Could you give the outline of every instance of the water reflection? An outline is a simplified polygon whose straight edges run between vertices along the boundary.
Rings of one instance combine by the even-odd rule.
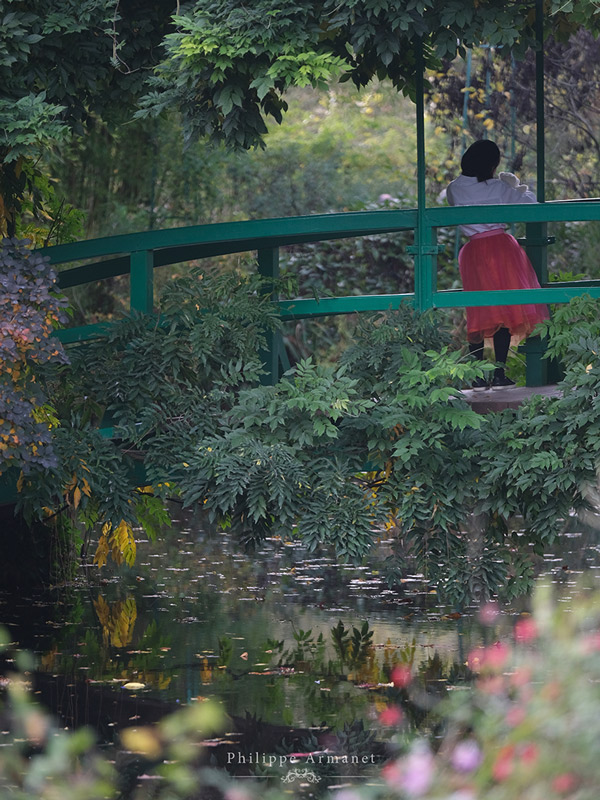
[[[338,566],[325,554],[309,556],[294,543],[270,539],[263,550],[250,556],[237,552],[230,538],[181,522],[161,544],[138,542],[138,563],[133,570],[123,567],[105,573],[89,570],[89,579],[49,596],[33,598],[0,597],[0,622],[8,626],[15,643],[37,654],[36,691],[69,725],[92,724],[108,742],[118,728],[155,720],[179,706],[217,696],[223,703],[232,723],[228,744],[215,743],[214,757],[222,762],[233,752],[292,752],[324,747],[323,736],[332,735],[348,749],[350,740],[364,744],[375,734],[378,742],[391,738],[401,716],[406,734],[416,728],[437,731],[436,701],[469,679],[466,658],[470,650],[510,635],[512,615],[526,608],[526,600],[482,625],[474,608],[459,613],[439,605],[436,596],[419,576],[410,577],[392,591],[367,567]],[[584,567],[597,577],[600,565],[596,531],[572,527],[540,561],[539,570],[561,585],[567,599]]]

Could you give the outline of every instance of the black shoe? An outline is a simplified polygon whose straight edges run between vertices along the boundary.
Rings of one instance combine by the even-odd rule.
[[[481,377],[477,377],[472,383],[471,386],[472,390],[479,391],[483,390],[487,390],[489,387],[488,381]]]
[[[504,374],[494,375],[493,380],[492,378],[490,389],[499,389],[508,388],[512,387],[516,385],[514,381],[509,378]]]

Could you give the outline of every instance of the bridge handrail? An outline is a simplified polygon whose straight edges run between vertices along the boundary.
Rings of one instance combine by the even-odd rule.
[[[200,244],[209,245],[228,243],[232,245],[251,243],[253,250],[263,246],[279,246],[297,243],[297,236],[304,241],[317,241],[336,237],[365,235],[413,229],[417,223],[417,209],[411,208],[362,212],[349,212],[208,224],[112,236],[44,248],[40,250],[54,264],[146,250],[156,250]],[[425,219],[432,227],[453,226],[466,223],[492,222],[500,219],[505,222],[591,221],[600,219],[600,198],[552,201],[541,204],[491,205],[483,206],[430,207],[425,210]]]
[[[145,250],[157,250],[195,245],[213,245],[226,243],[235,248],[240,244],[250,245],[248,249],[293,244],[299,241],[317,241],[331,238],[373,234],[412,229],[416,224],[416,209],[364,211],[216,223],[113,236],[44,248],[39,251],[49,257],[53,264]],[[234,248],[229,252],[240,252]]]
[[[317,300],[305,298],[278,302],[281,316],[292,319],[395,308],[405,301],[413,301],[420,309],[532,303],[563,303],[584,292],[600,297],[598,282],[592,281],[547,284],[542,277],[540,289],[475,292],[437,289],[437,228],[472,223],[526,223],[526,245],[535,267],[537,255],[547,246],[546,227],[547,222],[600,221],[600,198],[528,204],[446,207],[397,209],[338,213],[209,224],[114,236],[46,248],[41,251],[53,264],[104,259],[61,271],[58,284],[63,288],[130,273],[131,308],[151,312],[153,305],[153,270],[160,266],[239,252],[258,251],[259,271],[268,276],[277,275],[279,247],[295,244],[413,230],[415,244],[406,248],[415,256],[415,292],[402,294],[336,297],[328,297]],[[65,342],[83,341],[105,331],[106,323],[59,331],[60,338]]]

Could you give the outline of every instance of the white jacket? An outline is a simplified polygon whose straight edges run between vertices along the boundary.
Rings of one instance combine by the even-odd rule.
[[[531,203],[537,202],[535,194],[525,186],[514,187],[504,180],[492,178],[480,183],[476,177],[461,175],[447,186],[446,197],[449,205],[454,206]],[[479,223],[460,225],[460,231],[469,237],[481,232],[506,227],[501,223]]]

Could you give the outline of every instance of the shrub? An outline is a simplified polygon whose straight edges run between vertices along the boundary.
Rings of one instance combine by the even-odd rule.
[[[57,463],[53,452],[51,429],[56,420],[51,406],[46,405],[46,398],[35,375],[36,369],[41,364],[66,362],[66,357],[61,344],[52,336],[53,328],[67,320],[65,312],[66,301],[58,297],[54,291],[56,276],[47,259],[29,249],[27,240],[3,239],[0,243],[0,474],[12,466],[19,467],[25,474],[35,467],[49,468]]]

